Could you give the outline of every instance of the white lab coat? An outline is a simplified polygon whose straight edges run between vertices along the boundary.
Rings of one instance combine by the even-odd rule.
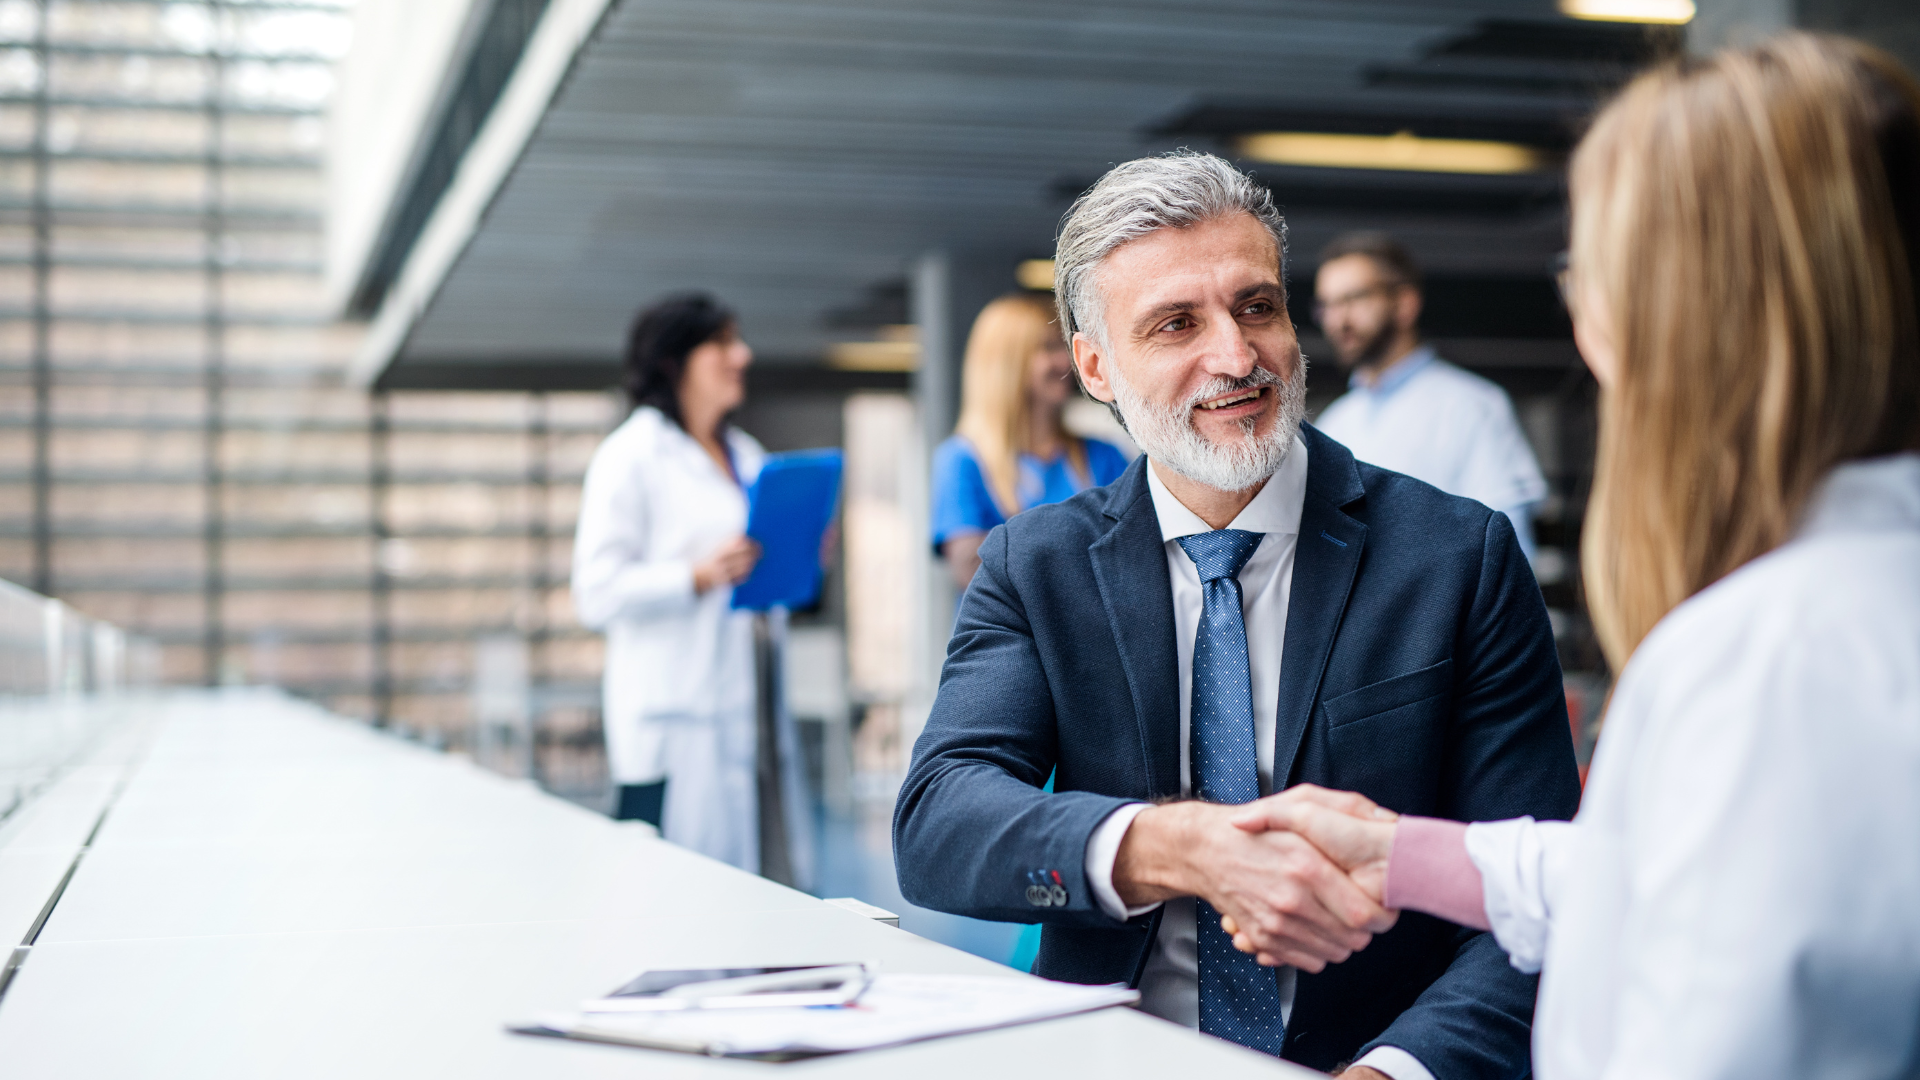
[[[1429,346],[1421,346],[1390,369],[1371,388],[1359,383],[1326,407],[1313,423],[1320,431],[1346,446],[1359,460],[1420,479],[1449,493],[1473,499],[1509,515],[1528,560],[1534,558],[1531,511],[1549,490],[1507,394],[1497,384],[1440,360]]]
[[[664,838],[744,869],[759,870],[756,787],[756,689],[752,613],[731,609],[729,588],[695,593],[692,566],[747,526],[747,501],[742,486],[757,477],[766,453],[745,433],[729,427],[725,437],[741,482],[736,483],[695,440],[654,408],[641,407],[601,444],[587,471],[576,535],[572,575],[573,600],[582,624],[606,634],[603,717],[610,773],[616,785],[668,780],[662,824]],[[805,867],[804,807],[791,720],[779,709],[790,845],[797,866]],[[769,616],[777,641],[784,640],[784,612]]]
[[[1534,1027],[1534,1071],[1541,1079],[1858,1080],[1920,1076],[1920,453],[1844,465],[1826,480],[1796,538],[1698,594],[1666,616],[1637,650],[1618,685],[1575,823],[1499,822],[1468,827],[1467,851],[1483,875],[1487,913],[1496,937],[1521,970],[1544,970]]]

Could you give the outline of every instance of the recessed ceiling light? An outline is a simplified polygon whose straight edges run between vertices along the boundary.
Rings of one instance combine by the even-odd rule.
[[[916,325],[907,324],[877,327],[874,333],[876,340],[836,342],[828,346],[828,366],[844,370],[900,372],[909,372],[917,369],[920,361],[919,333]]]
[[[1695,17],[1696,9],[1692,0],[1559,0],[1558,7],[1562,14],[1577,19],[1596,21],[1612,21],[1677,25],[1688,23]]]
[[[1031,290],[1047,291],[1054,289],[1054,259],[1028,259],[1020,262],[1015,269],[1016,280],[1021,287]]]
[[[909,372],[917,369],[920,361],[920,351],[917,343],[888,341],[855,341],[833,343],[828,346],[827,356],[828,366],[842,370],[894,372]]]
[[[1238,142],[1241,155],[1255,160],[1278,164],[1345,168],[1488,174],[1513,174],[1540,170],[1550,163],[1548,156],[1536,148],[1514,143],[1473,140],[1421,138],[1408,132],[1385,136],[1291,132],[1269,132],[1242,136]]]

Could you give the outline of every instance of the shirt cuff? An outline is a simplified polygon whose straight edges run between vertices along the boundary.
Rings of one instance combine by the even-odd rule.
[[[1488,930],[1482,874],[1468,853],[1466,843],[1467,826],[1459,822],[1402,815],[1394,832],[1384,888],[1383,905],[1391,909],[1409,909],[1434,915],[1469,928]]]
[[[1118,808],[1098,825],[1087,842],[1083,859],[1084,876],[1096,901],[1103,912],[1118,921],[1124,921],[1160,906],[1158,902],[1135,908],[1126,908],[1112,882],[1112,874],[1118,851],[1125,834],[1135,818],[1151,805],[1146,803],[1131,803]]]
[[[1432,1073],[1414,1056],[1401,1048],[1390,1046],[1378,1046],[1351,1064],[1348,1068],[1363,1067],[1371,1068],[1395,1080],[1435,1080]]]

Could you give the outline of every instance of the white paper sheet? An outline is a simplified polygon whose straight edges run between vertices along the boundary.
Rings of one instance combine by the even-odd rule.
[[[537,1028],[514,1028],[521,1031],[705,1053],[736,1055],[832,1053],[874,1048],[1064,1016],[1138,1001],[1138,992],[1121,987],[1089,986],[1017,977],[908,974],[882,974],[853,1007],[777,1008],[657,1014],[565,1014],[542,1017]]]

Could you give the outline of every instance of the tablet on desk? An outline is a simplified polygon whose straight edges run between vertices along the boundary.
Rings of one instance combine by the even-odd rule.
[[[792,1007],[845,1005],[857,1000],[873,979],[873,965],[862,963],[717,969],[649,970],[603,998],[580,1003],[585,1013],[675,1011],[693,1009]]]

